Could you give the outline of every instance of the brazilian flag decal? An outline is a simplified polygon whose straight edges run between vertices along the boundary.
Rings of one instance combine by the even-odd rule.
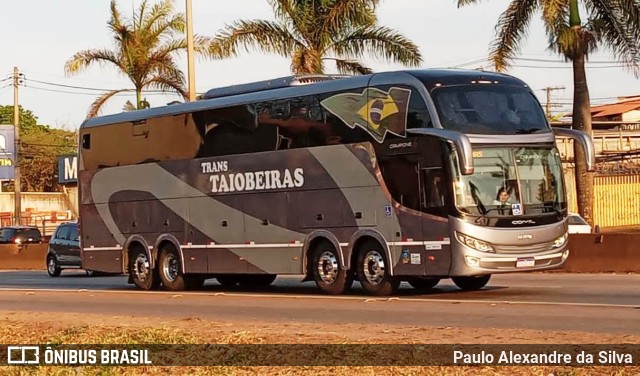
[[[378,142],[383,142],[387,132],[404,137],[406,129],[408,108],[411,91],[403,88],[392,87],[388,92],[375,88],[366,88],[361,94],[351,93],[336,94],[322,101],[321,105],[351,128],[360,127],[369,133]]]

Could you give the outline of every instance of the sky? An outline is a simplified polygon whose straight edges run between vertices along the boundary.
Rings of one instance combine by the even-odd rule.
[[[38,117],[40,124],[74,130],[82,123],[91,104],[104,90],[132,88],[131,83],[114,69],[97,65],[71,77],[65,77],[64,65],[76,52],[88,49],[113,49],[113,39],[107,28],[110,0],[18,0],[2,2],[3,21],[0,25],[0,37],[3,47],[0,57],[0,105],[13,105],[14,97],[10,79],[16,66],[24,76],[23,83],[19,88],[19,103]],[[383,0],[377,12],[380,24],[397,30],[418,45],[423,56],[423,63],[419,68],[492,68],[487,60],[490,44],[495,36],[495,23],[510,1],[504,0],[482,1],[478,4],[458,9],[455,0]],[[570,111],[573,93],[572,65],[547,49],[547,39],[537,15],[523,44],[519,58],[507,72],[524,80],[534,91],[544,107],[547,101],[546,87],[565,88],[551,91],[552,112]],[[291,75],[287,58],[250,51],[238,57],[222,60],[197,60],[195,64],[196,91],[201,93],[213,88]],[[273,12],[267,0],[192,0],[194,34],[213,36],[226,25],[241,19],[273,19]],[[592,104],[611,103],[621,96],[640,95],[640,80],[619,64],[608,50],[600,50],[591,56],[587,65],[587,75]],[[121,112],[126,100],[136,101],[132,94],[113,97],[102,110],[101,115]],[[368,56],[362,61],[377,72],[406,69],[402,66]],[[145,95],[152,107],[162,106],[180,97],[150,93]],[[125,16],[131,16],[141,0],[117,0],[118,7]],[[175,12],[185,12],[185,0],[175,0]],[[179,66],[187,76],[186,55],[178,57]]]

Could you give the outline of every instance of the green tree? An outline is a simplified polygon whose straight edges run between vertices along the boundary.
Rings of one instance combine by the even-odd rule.
[[[134,89],[127,88],[110,91],[97,98],[90,107],[88,117],[95,116],[106,101],[118,93],[136,91],[136,108],[143,109],[142,91],[147,88],[176,92],[187,98],[184,75],[177,65],[174,57],[178,52],[186,51],[187,43],[183,35],[185,31],[185,18],[183,14],[174,14],[173,0],[164,0],[152,6],[145,0],[141,4],[131,19],[124,18],[116,5],[116,0],[111,0],[108,27],[115,41],[115,49],[94,49],[77,52],[65,65],[66,75],[76,74],[95,63],[115,67],[133,83]],[[207,55],[209,41],[206,37],[194,36],[194,51],[200,55]]]
[[[252,49],[267,53],[277,54],[291,59],[291,71],[295,74],[320,74],[325,72],[325,60],[333,60],[341,73],[352,73],[359,74],[370,73],[371,70],[358,61],[367,53],[377,57],[411,66],[418,66],[422,60],[418,47],[410,40],[396,31],[378,24],[375,9],[380,0],[268,0],[274,11],[277,21],[261,20],[239,20],[221,30],[214,39],[211,48],[211,53],[220,58],[238,55],[240,49],[247,51]]]
[[[45,125],[39,125],[37,118],[31,111],[19,107],[20,140],[19,161],[21,169],[21,190],[28,192],[51,192],[60,190],[57,173],[57,162],[59,156],[67,154],[75,154],[77,150],[77,133],[61,129],[53,129]],[[13,106],[0,106],[0,124],[13,124]]]
[[[520,52],[520,44],[526,36],[531,19],[535,14],[540,13],[542,17],[549,43],[549,49],[564,57],[566,61],[571,61],[573,66],[574,95],[573,110],[573,128],[592,134],[592,126],[590,112],[590,101],[585,68],[585,63],[589,55],[601,47],[607,48],[638,77],[640,70],[640,2],[636,0],[512,0],[500,17],[496,26],[497,35],[490,48],[490,57],[497,71],[507,70],[511,60]],[[593,174],[586,171],[585,156],[581,148],[575,148],[577,198],[580,214],[592,225],[593,189]],[[456,0],[459,7],[479,2],[478,0]],[[581,11],[588,16],[583,18]]]

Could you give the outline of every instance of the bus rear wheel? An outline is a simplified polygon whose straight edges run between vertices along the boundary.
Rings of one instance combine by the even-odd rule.
[[[148,256],[144,249],[138,248],[132,251],[130,255],[130,261],[129,270],[130,280],[139,288],[143,290],[154,290],[158,288],[160,284],[160,280],[158,274],[157,269],[152,269],[150,265],[150,261]]]
[[[197,287],[198,283],[201,287],[205,280],[199,276],[195,276],[185,275],[182,271],[180,255],[173,245],[166,245],[160,250],[160,254],[158,262],[160,279],[163,285],[167,290],[174,291],[181,291],[187,289],[193,289]]]
[[[426,292],[430,290],[436,286],[440,282],[440,278],[417,278],[408,280],[407,281],[414,289],[420,292]]]
[[[482,275],[480,276],[456,277],[452,277],[454,284],[461,289],[467,291],[471,291],[478,290],[482,288],[490,281],[491,275]]]
[[[333,244],[327,241],[323,241],[315,246],[312,252],[312,257],[310,266],[312,275],[317,286],[325,293],[333,295],[337,295],[342,294],[350,288],[353,282],[353,274],[348,270],[340,269],[339,255]]]
[[[370,294],[380,296],[392,294],[399,288],[400,280],[390,275],[390,270],[388,261],[385,253],[381,245],[375,241],[367,241],[359,248],[356,269],[357,276],[363,288]]]

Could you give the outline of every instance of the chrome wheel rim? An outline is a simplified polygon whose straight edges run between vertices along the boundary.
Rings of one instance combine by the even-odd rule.
[[[376,250],[370,250],[365,256],[362,265],[366,281],[372,285],[377,285],[381,283],[385,277],[385,273],[386,269],[384,259],[382,255]]]
[[[334,254],[329,251],[324,251],[320,257],[317,265],[318,273],[323,283],[328,284],[332,284],[337,278],[339,267],[338,261]]]
[[[179,263],[177,257],[171,253],[166,255],[164,261],[162,268],[164,277],[167,281],[172,282],[176,280],[179,274]]]
[[[145,281],[149,278],[150,274],[150,266],[148,258],[145,254],[138,254],[134,262],[134,274],[135,278],[141,281]]]
[[[48,263],[48,271],[50,274],[54,274],[56,270],[56,263],[53,257],[50,257]]]

